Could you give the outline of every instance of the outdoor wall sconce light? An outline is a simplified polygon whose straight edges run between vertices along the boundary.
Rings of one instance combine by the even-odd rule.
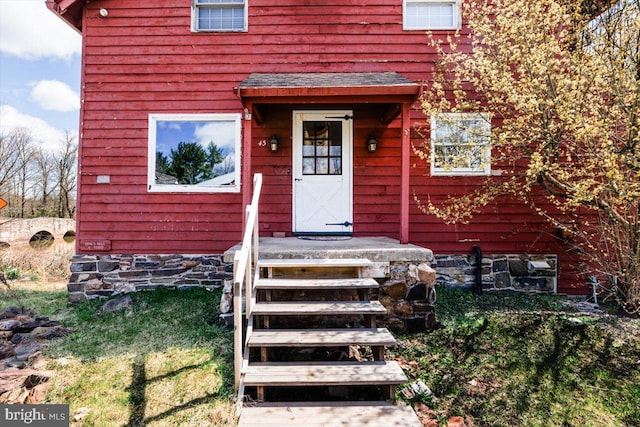
[[[279,142],[276,136],[274,134],[270,139],[270,151],[273,153],[277,152],[279,148]]]
[[[108,17],[109,14],[107,9],[103,8],[102,7],[99,11],[99,13],[100,17],[104,18]]]
[[[376,138],[372,135],[368,138],[366,145],[368,152],[373,153],[377,150],[377,142]]]

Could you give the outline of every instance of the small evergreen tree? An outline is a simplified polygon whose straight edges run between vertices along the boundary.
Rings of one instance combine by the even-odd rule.
[[[214,171],[214,166],[220,163],[224,160],[223,153],[221,149],[217,147],[217,146],[212,140],[207,147],[207,154],[209,159],[209,163],[212,171]],[[214,173],[214,176],[218,175]]]
[[[176,177],[179,184],[188,185],[197,184],[213,177],[213,174],[208,154],[202,146],[195,142],[180,142],[176,150],[172,149],[170,153],[171,162],[169,169],[169,174]]]
[[[169,174],[170,167],[170,163],[168,157],[162,153],[162,152],[157,151],[159,152],[156,152],[156,172],[162,173],[165,174]]]

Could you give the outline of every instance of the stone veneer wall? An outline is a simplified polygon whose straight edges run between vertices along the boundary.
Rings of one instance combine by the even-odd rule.
[[[211,289],[223,287],[225,279],[233,279],[233,264],[223,263],[223,255],[77,255],[72,258],[70,268],[72,273],[68,285],[69,301],[74,303],[99,298],[105,298],[142,290],[150,290],[162,287],[171,288],[205,287]]]
[[[223,263],[223,255],[110,255],[76,255],[71,260],[71,277],[68,284],[69,302],[76,303],[99,298],[107,298],[133,292],[161,288],[184,288],[202,286],[212,289],[224,287],[220,308],[221,313],[228,314],[233,310],[232,298],[233,286],[233,264]],[[431,330],[436,322],[434,305],[436,273],[427,263],[403,262],[389,262],[387,267],[377,270],[385,272],[375,279],[381,284],[377,294],[370,297],[380,299],[388,313],[379,320],[380,325],[398,331]]]
[[[436,273],[428,264],[422,263],[418,264],[409,262],[390,262],[389,278],[379,280],[381,284],[379,291],[379,301],[387,309],[387,313],[379,324],[392,330],[402,332],[409,332],[431,330],[436,326],[435,296]]]
[[[484,255],[482,261],[482,290],[492,291],[509,290],[526,292],[557,293],[557,255],[547,254],[545,255]],[[476,255],[436,255],[432,266],[437,272],[437,283],[448,288],[463,288],[468,289],[473,288],[476,280]]]

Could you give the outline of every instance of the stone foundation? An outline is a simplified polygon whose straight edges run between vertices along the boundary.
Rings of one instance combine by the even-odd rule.
[[[392,262],[388,263],[377,263],[376,268],[368,270],[381,286],[368,297],[373,300],[378,299],[387,310],[386,315],[380,317],[377,322],[379,326],[388,328],[397,332],[411,332],[432,330],[436,323],[435,308],[433,304],[435,300],[435,293],[436,273],[427,263],[403,262]],[[225,284],[220,306],[222,317],[231,320],[230,314],[233,310],[233,282],[228,280]],[[316,291],[315,300],[323,301],[336,300],[358,300],[357,292],[351,291],[343,291],[348,293],[337,297],[334,291]],[[291,328],[300,327],[301,322],[297,319],[294,324],[280,325]],[[286,294],[278,294],[277,299],[296,297]],[[338,327],[340,326],[326,324],[322,327]]]
[[[381,285],[379,291],[379,299],[382,305],[387,309],[387,313],[382,320],[377,323],[397,332],[410,332],[431,330],[435,327],[436,321],[434,302],[435,302],[435,293],[436,273],[427,263],[395,262],[390,262],[389,278],[378,279]]]
[[[73,303],[99,298],[104,298],[142,290],[151,290],[159,288],[174,288],[203,287],[214,289],[222,287],[226,279],[233,279],[233,264],[223,263],[223,255],[109,255],[77,255],[72,258],[70,268],[72,273],[68,285],[69,301]]]
[[[552,294],[557,292],[557,255],[548,254],[544,255],[526,255],[484,255],[482,261],[482,289],[489,291],[497,291],[508,290],[526,292],[548,293]],[[472,289],[476,281],[476,255],[435,255],[435,259],[431,266],[437,271],[437,283],[448,288],[455,288]]]
[[[76,255],[71,260],[71,277],[68,284],[69,302],[76,303],[99,298],[106,298],[143,290],[151,290],[159,288],[173,288],[204,287],[212,289],[224,287],[220,308],[222,314],[230,314],[233,309],[233,263],[224,263],[222,255],[114,255]],[[379,321],[380,325],[396,331],[421,331],[433,329],[436,321],[434,309],[436,273],[427,263],[420,261],[394,261],[389,262],[378,262],[371,274],[381,285],[376,295],[370,295],[373,299],[378,298],[388,311]]]

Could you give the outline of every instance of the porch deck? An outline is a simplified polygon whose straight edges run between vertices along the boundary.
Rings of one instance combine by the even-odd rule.
[[[327,259],[364,258],[374,262],[425,262],[430,263],[433,259],[433,252],[429,249],[411,244],[402,244],[397,240],[386,237],[359,237],[331,240],[316,240],[306,237],[261,237],[259,241],[259,258],[274,259]],[[234,253],[241,248],[241,244],[237,244],[224,253],[224,262],[233,262]]]

